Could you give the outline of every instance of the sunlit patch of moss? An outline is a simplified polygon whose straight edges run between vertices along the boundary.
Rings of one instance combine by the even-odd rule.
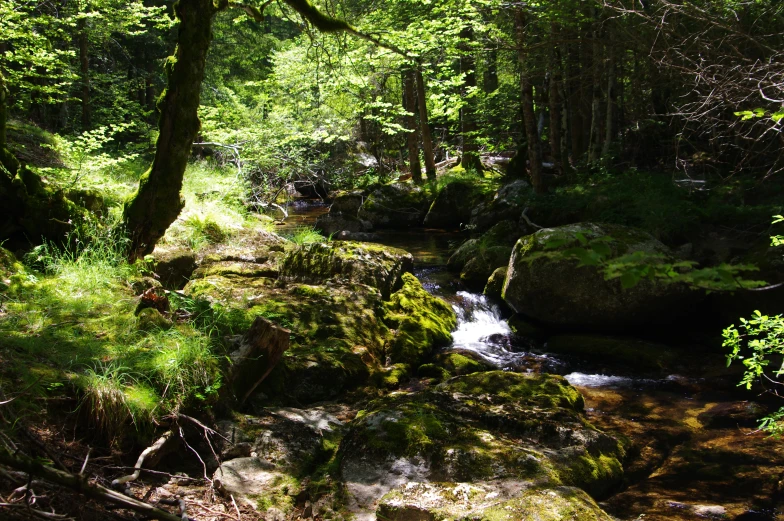
[[[435,348],[449,344],[451,340],[451,332],[456,326],[456,316],[451,307],[443,301],[429,294],[412,274],[407,273],[401,276],[404,284],[401,289],[391,295],[389,302],[385,303],[386,316],[384,320],[390,328],[395,329],[395,334],[388,347],[388,352],[394,362],[408,363],[415,366]]]
[[[515,373],[500,371],[490,371],[471,374],[443,384],[443,390],[479,396],[485,394],[511,402],[531,404],[548,407],[562,407],[580,411],[584,408],[584,397],[562,377],[554,375],[539,375]]]

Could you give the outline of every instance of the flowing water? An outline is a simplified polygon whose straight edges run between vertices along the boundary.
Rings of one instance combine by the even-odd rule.
[[[739,375],[727,373],[722,353],[683,356],[694,362],[684,364],[679,374],[642,374],[610,360],[600,362],[548,353],[547,343],[513,337],[500,308],[480,294],[468,292],[445,267],[451,247],[462,239],[461,234],[419,229],[402,232],[378,232],[377,242],[408,250],[415,257],[415,273],[427,290],[451,304],[459,319],[450,349],[472,355],[504,370],[561,374],[585,395],[587,420],[599,428],[620,433],[632,440],[633,446],[626,465],[626,485],[600,504],[617,519],[648,521],[713,519],[750,520],[784,520],[776,508],[784,490],[784,444],[753,431],[754,420],[765,407],[746,401],[756,396],[741,393],[734,387]],[[302,207],[292,212],[298,226],[310,226],[326,209],[322,206],[317,208]]]

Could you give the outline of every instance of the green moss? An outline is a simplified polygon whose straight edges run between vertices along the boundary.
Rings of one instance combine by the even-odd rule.
[[[442,354],[436,357],[436,361],[448,371],[452,375],[465,375],[487,370],[488,366],[460,353],[451,352]]]
[[[433,378],[439,381],[445,380],[452,376],[450,372],[446,369],[437,364],[430,363],[421,365],[417,371],[418,376],[424,377]]]
[[[385,312],[384,322],[396,332],[388,344],[387,351],[393,362],[417,366],[434,348],[447,345],[451,342],[451,332],[456,326],[456,316],[451,307],[443,301],[429,294],[414,276],[408,273],[402,275],[403,287],[392,295],[389,301],[384,304]]]
[[[535,375],[515,373],[500,371],[492,371],[471,374],[441,385],[445,391],[474,395],[488,394],[511,402],[532,404],[544,407],[562,407],[580,411],[584,408],[584,400],[581,394],[562,377],[553,375]]]
[[[393,389],[398,387],[403,381],[409,377],[410,373],[410,367],[406,364],[394,364],[393,366],[384,369],[382,372],[378,373],[380,380],[381,386],[386,388]]]
[[[514,499],[500,503],[483,511],[478,516],[472,516],[473,519],[484,521],[516,521],[520,520],[555,521],[569,520],[592,521],[612,521],[611,517],[601,510],[597,504],[582,490],[568,487],[536,488],[528,489],[520,496]]]
[[[621,484],[623,473],[623,467],[616,455],[608,455],[602,454],[594,455],[587,453],[576,455],[566,462],[560,473],[562,479],[564,483],[576,486],[585,490],[594,497],[604,497]]]

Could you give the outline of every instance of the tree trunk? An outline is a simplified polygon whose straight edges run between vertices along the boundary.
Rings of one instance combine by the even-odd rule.
[[[616,97],[616,89],[615,85],[616,79],[616,66],[614,50],[610,44],[608,51],[608,73],[605,128],[605,136],[602,151],[602,157],[607,157],[610,152],[610,147],[613,141],[614,133],[614,120]]]
[[[425,164],[426,174],[429,181],[435,181],[436,177],[436,170],[431,132],[430,131],[426,99],[426,92],[423,75],[421,69],[417,69],[415,74],[420,121],[421,135],[422,133],[423,152]]]
[[[212,38],[211,29],[213,19],[217,11],[212,0],[181,0],[174,5],[179,24],[177,45],[173,56],[169,57],[165,67],[168,80],[167,87],[159,101],[159,136],[156,143],[156,151],[152,166],[141,178],[138,190],[126,204],[124,209],[123,224],[130,239],[127,256],[131,260],[141,258],[152,252],[157,242],[178,216],[184,205],[180,193],[184,174],[190,154],[191,146],[200,126],[197,114],[208,49]]]
[[[414,183],[418,185],[422,184],[422,180],[421,165],[419,157],[419,134],[415,116],[416,106],[415,81],[414,69],[409,68],[403,71],[403,102],[404,108],[408,114],[405,117],[405,125],[408,131],[407,136],[407,142],[410,170]]]
[[[597,13],[594,20],[595,27],[592,35],[593,39],[592,46],[593,50],[592,55],[593,79],[592,84],[591,113],[591,120],[588,162],[593,163],[600,159],[602,147],[602,143],[601,126],[604,118],[601,112],[601,101],[602,95],[601,82],[603,70],[602,55],[602,44],[600,34],[600,27]]]
[[[550,149],[557,175],[563,174],[562,139],[562,106],[560,86],[561,82],[561,68],[560,59],[557,52],[555,44],[558,34],[558,28],[556,24],[551,24],[551,36],[553,41],[550,52],[550,70],[549,93],[550,129],[549,135],[550,139]]]
[[[0,192],[10,188],[10,183],[19,168],[19,163],[7,148],[7,115],[9,92],[6,86],[4,76],[0,70],[0,165],[3,171],[0,171]],[[5,187],[7,179],[9,185]]]
[[[87,30],[87,22],[86,18],[80,18],[77,23],[81,82],[81,120],[82,130],[87,132],[91,127],[90,88],[89,65],[89,44]]]
[[[460,68],[465,77],[463,91],[464,105],[461,110],[461,131],[463,146],[462,166],[467,170],[474,170],[481,175],[484,171],[479,155],[479,148],[476,141],[477,128],[476,113],[476,100],[473,94],[477,86],[475,60],[469,48],[469,42],[473,41],[474,37],[473,29],[469,26],[461,30],[460,37],[462,41],[460,45],[461,54],[460,61]]]
[[[528,157],[531,178],[531,182],[536,193],[544,193],[545,189],[543,180],[541,148],[534,108],[534,98],[533,87],[530,81],[527,60],[527,54],[524,47],[525,37],[525,13],[520,9],[515,12],[515,23],[518,40],[518,59],[521,69],[520,77],[521,97],[524,127],[526,137]]]

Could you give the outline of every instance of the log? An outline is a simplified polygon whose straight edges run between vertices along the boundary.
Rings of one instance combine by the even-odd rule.
[[[17,470],[23,471],[48,482],[76,491],[92,499],[112,503],[120,507],[135,511],[157,520],[164,521],[183,521],[182,517],[175,515],[126,495],[94,483],[90,483],[83,477],[43,465],[40,461],[35,460],[19,453],[13,454],[0,447],[0,463]]]
[[[241,406],[258,386],[263,382],[280,360],[283,354],[289,347],[290,330],[281,327],[262,317],[256,317],[251,327],[242,340],[238,349],[229,354],[232,364],[229,370],[229,378],[236,397],[238,397]]]

